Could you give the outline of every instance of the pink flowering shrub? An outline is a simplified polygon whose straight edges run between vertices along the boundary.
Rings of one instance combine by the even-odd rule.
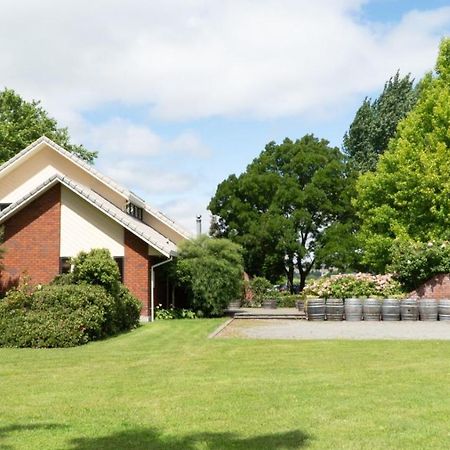
[[[392,274],[380,275],[373,275],[365,273],[358,273],[356,274],[341,274],[322,277],[307,284],[305,291],[306,295],[317,296],[323,298],[340,298],[363,297],[375,296],[384,297],[397,296],[402,294],[401,284],[394,279]]]

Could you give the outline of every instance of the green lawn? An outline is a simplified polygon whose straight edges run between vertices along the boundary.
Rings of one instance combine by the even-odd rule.
[[[230,339],[207,339],[207,334],[220,324],[221,320],[165,321],[147,325],[126,335],[74,349],[46,350],[30,350],[0,349],[0,449],[65,449],[84,450],[117,449],[294,449],[298,448],[325,449],[450,449],[450,346],[449,342],[329,341],[258,341]]]

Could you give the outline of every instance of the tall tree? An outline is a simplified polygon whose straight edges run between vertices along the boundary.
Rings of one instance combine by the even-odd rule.
[[[6,161],[16,154],[35,140],[44,135],[60,145],[67,150],[76,154],[92,164],[98,153],[89,151],[81,145],[75,145],[70,143],[70,138],[67,128],[59,128],[55,119],[51,118],[45,110],[40,106],[40,102],[35,100],[28,102],[22,99],[14,90],[8,89],[4,89],[0,94],[0,163]]]
[[[395,136],[398,124],[408,113],[415,104],[417,99],[417,93],[409,74],[401,79],[398,72],[386,82],[382,93],[374,102],[367,98],[358,110],[350,127],[343,140],[343,149],[356,169],[362,172],[375,170],[379,157],[387,148],[389,140]]]
[[[363,260],[376,271],[384,272],[392,257],[393,244],[398,240],[413,240],[424,242],[435,239],[450,240],[450,44],[450,39],[446,38],[441,43],[435,73],[426,75],[419,85],[419,97],[416,105],[398,127],[398,135],[390,141],[388,151],[381,157],[375,172],[362,175],[357,184],[358,195],[355,205],[362,222],[360,234],[360,240],[364,249]]]
[[[214,224],[214,234],[227,237],[242,245],[244,249],[245,270],[251,275],[262,275],[274,281],[283,273],[287,276],[289,286],[293,285],[294,269],[298,270],[300,277],[300,289],[304,287],[306,278],[313,266],[325,263],[342,264],[349,259],[342,256],[343,247],[339,246],[343,239],[330,239],[331,234],[336,238],[344,233],[351,236],[350,220],[352,212],[350,200],[354,180],[348,173],[343,154],[336,148],[330,148],[327,140],[320,140],[309,134],[294,142],[286,138],[281,145],[270,142],[262,152],[239,177],[232,175],[220,184],[208,207],[217,218]]]

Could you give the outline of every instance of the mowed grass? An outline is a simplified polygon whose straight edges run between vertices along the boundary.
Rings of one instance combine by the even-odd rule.
[[[450,448],[450,346],[448,342],[432,341],[278,341],[223,339],[207,339],[207,335],[220,324],[221,320],[185,320],[149,324],[123,336],[77,348],[52,350],[0,349],[0,449],[68,449],[85,450],[118,449],[297,449],[446,449]]]

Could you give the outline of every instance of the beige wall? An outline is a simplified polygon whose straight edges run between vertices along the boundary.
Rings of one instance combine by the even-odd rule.
[[[108,248],[113,256],[124,256],[124,232],[123,227],[111,219],[103,213],[67,188],[62,185],[61,196],[61,256],[74,256],[83,250],[87,251],[93,248]]]

